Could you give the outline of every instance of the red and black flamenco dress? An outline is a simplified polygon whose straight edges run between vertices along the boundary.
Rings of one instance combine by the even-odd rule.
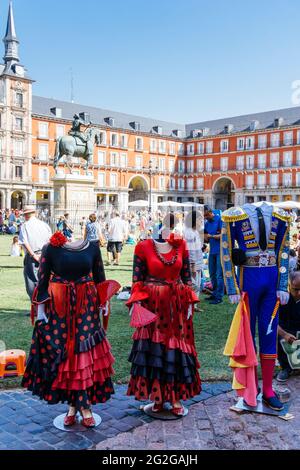
[[[169,402],[174,403],[180,400],[186,400],[201,393],[201,383],[198,370],[200,366],[195,347],[192,315],[188,320],[189,305],[194,311],[194,305],[200,301],[191,287],[191,277],[188,251],[184,240],[177,240],[177,246],[173,246],[171,252],[164,254],[159,253],[153,240],[146,240],[139,243],[135,249],[133,273],[133,283],[130,300],[126,303],[130,308],[134,302],[141,302],[142,306],[156,315],[156,320],[148,325],[137,328],[133,336],[133,345],[129,360],[132,364],[131,373],[127,394],[132,395],[139,400],[150,400],[157,403]]]
[[[101,323],[100,314],[100,309],[106,300],[106,286],[105,277],[101,255],[98,243],[87,243],[79,249],[75,249],[46,245],[42,252],[38,285],[34,295],[33,308],[37,308],[38,304],[44,304],[47,321],[36,321],[34,329],[30,353],[22,385],[33,393],[51,404],[62,403],[66,402],[78,409],[86,409],[95,404],[107,401],[114,392],[112,380],[114,359],[111,352],[111,348]]]

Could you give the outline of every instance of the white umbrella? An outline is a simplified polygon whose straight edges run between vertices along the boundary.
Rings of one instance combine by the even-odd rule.
[[[159,207],[182,207],[182,204],[174,201],[163,201],[165,202],[161,202],[156,205]]]
[[[149,202],[144,200],[139,200],[132,202],[127,205],[130,207],[147,207],[149,206]]]
[[[190,202],[183,202],[181,205],[184,207],[202,207],[205,205],[197,203],[189,201]]]
[[[300,202],[292,201],[285,201],[273,204],[280,208],[285,209],[300,209]]]

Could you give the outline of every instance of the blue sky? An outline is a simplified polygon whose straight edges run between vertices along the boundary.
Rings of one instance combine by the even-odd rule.
[[[291,85],[294,80],[300,80],[300,30],[299,26],[300,10],[300,0],[253,0],[249,2],[236,0],[66,0],[13,0],[14,12],[22,62],[36,81],[34,85],[34,94],[70,101],[70,68],[74,75],[75,102],[94,106],[182,123],[187,123],[210,119],[292,106],[291,98],[292,94]],[[1,11],[0,36],[4,34],[9,0],[2,0],[0,4]]]

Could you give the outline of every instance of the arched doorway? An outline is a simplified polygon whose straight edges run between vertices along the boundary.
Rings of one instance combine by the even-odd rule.
[[[4,194],[1,190],[0,192],[0,210],[5,209],[4,196]]]
[[[214,209],[225,210],[235,205],[235,189],[233,181],[230,178],[223,177],[216,181],[213,188]]]
[[[19,191],[16,191],[12,193],[11,198],[11,208],[14,209],[19,209],[17,210],[23,209],[25,202],[25,197],[23,193]]]
[[[138,200],[143,200],[148,201],[149,199],[149,190],[147,181],[142,177],[140,176],[136,176],[130,181],[129,188],[129,203],[134,202]]]

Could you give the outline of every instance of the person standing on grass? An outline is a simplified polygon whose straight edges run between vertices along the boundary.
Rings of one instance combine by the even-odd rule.
[[[292,373],[293,371],[289,363],[288,358],[281,344],[281,340],[284,339],[287,343],[292,344],[297,340],[297,333],[300,332],[300,271],[290,272],[290,297],[287,305],[280,306],[279,313],[278,340],[277,350],[278,352],[278,360],[282,369],[277,376],[277,382],[286,382]]]
[[[224,288],[223,272],[221,263],[220,244],[222,225],[222,221],[220,215],[214,213],[212,209],[207,206],[204,206],[204,216],[205,220],[204,231],[204,238],[205,242],[209,243],[210,247],[208,264],[210,277],[213,287],[212,295],[208,298],[211,304],[218,304],[223,302]]]
[[[114,215],[109,224],[108,229],[108,236],[107,253],[108,259],[107,264],[110,265],[112,261],[111,260],[111,254],[115,254],[115,260],[113,264],[117,266],[120,266],[120,261],[123,244],[127,240],[128,234],[127,227],[124,222],[120,217],[119,211],[115,211]]]
[[[30,300],[32,300],[33,294],[38,281],[38,274],[41,252],[44,245],[47,244],[52,234],[50,227],[44,222],[40,220],[36,217],[36,210],[34,206],[27,206],[24,210],[25,221],[20,230],[19,243],[25,250],[24,267],[24,275],[26,290]]]

